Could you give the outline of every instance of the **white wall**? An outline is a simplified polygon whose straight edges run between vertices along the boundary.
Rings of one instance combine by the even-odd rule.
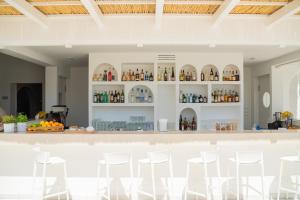
[[[252,114],[253,116],[251,101],[252,95],[252,71],[250,67],[245,67],[244,70],[244,129],[246,130],[250,130],[252,127]]]
[[[0,107],[2,107],[6,112],[7,113],[11,113],[11,100],[12,102],[11,95],[11,90],[10,88],[12,83],[42,83],[44,87],[45,77],[45,72],[44,67],[35,64],[22,60],[9,56],[2,54],[0,54]],[[9,98],[6,100],[2,99],[4,96]]]
[[[76,125],[85,126],[85,128],[88,124],[88,67],[74,67],[70,69],[70,79],[67,79],[67,90],[66,95],[67,93],[66,101],[67,106],[70,108],[69,113],[69,115],[67,119],[67,124],[70,125]]]
[[[251,105],[252,115],[251,124],[256,123],[258,123],[258,105],[257,101],[258,97],[258,77],[265,75],[270,75],[271,81],[270,83],[271,87],[271,92],[272,100],[271,98],[272,113],[274,113],[278,109],[276,101],[278,101],[281,97],[277,95],[273,95],[273,90],[277,88],[276,84],[272,85],[272,81],[276,81],[276,76],[273,80],[272,66],[276,66],[295,61],[300,59],[300,51],[298,51],[291,53],[265,62],[249,65],[246,67],[250,67],[252,72],[252,92]],[[250,106],[250,102],[248,102],[248,106]],[[286,79],[283,80],[286,81]],[[279,83],[278,80],[277,83]],[[275,106],[274,108],[272,107]]]

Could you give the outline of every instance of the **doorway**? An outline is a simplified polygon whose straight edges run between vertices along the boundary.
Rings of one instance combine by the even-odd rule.
[[[258,114],[259,124],[261,128],[268,128],[268,123],[270,123],[271,111],[271,107],[270,105],[266,107],[263,102],[264,97],[265,93],[267,93],[271,94],[270,85],[270,75],[266,75],[258,77],[258,104],[259,112]]]
[[[17,113],[22,113],[26,114],[29,118],[34,118],[36,114],[40,111],[42,111],[43,98],[42,91],[42,84],[40,83],[18,84],[17,82],[17,109]]]

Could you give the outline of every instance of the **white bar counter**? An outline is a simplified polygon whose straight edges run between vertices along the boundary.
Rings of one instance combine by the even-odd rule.
[[[134,164],[134,174],[136,177],[137,165],[137,160],[145,157],[147,152],[152,151],[160,151],[167,150],[172,152],[174,167],[174,174],[178,181],[178,192],[183,190],[186,167],[186,160],[193,157],[199,156],[201,151],[219,151],[221,160],[222,177],[233,177],[235,169],[234,164],[227,159],[233,157],[235,152],[242,151],[260,151],[264,153],[266,178],[266,187],[269,194],[274,196],[277,191],[277,177],[279,173],[280,156],[295,155],[300,149],[300,131],[286,131],[285,132],[273,131],[264,131],[218,132],[167,132],[163,133],[157,132],[99,132],[91,134],[67,134],[63,133],[41,134],[16,133],[12,134],[0,133],[0,198],[6,195],[13,195],[16,193],[23,195],[28,194],[31,188],[30,182],[25,182],[31,180],[35,155],[32,149],[36,145],[40,146],[42,150],[50,151],[52,156],[60,156],[66,160],[72,198],[77,199],[92,198],[95,191],[96,183],[96,173],[97,161],[102,157],[102,153],[107,152],[125,152],[132,153]],[[254,180],[259,177],[259,169],[256,168],[247,170],[247,175],[253,176]],[[126,169],[117,170],[115,174],[127,176]],[[294,169],[299,171],[300,167],[291,167],[288,172],[292,174]],[[8,189],[10,182],[14,187]],[[89,187],[82,187],[82,185],[89,185]],[[195,177],[195,183],[199,180]]]

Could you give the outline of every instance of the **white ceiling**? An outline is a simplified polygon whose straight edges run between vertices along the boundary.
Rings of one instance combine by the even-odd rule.
[[[254,45],[236,46],[223,46],[217,45],[214,47],[195,45],[194,46],[188,45],[144,45],[141,47],[137,47],[137,45],[107,46],[72,46],[72,48],[67,48],[64,46],[36,46],[26,47],[33,51],[36,51],[55,60],[63,65],[70,66],[82,66],[84,67],[88,65],[88,54],[91,52],[132,52],[136,51],[141,52],[158,52],[163,53],[182,52],[202,52],[213,53],[234,52],[243,53],[245,60],[245,64],[251,64],[266,61],[295,51],[300,50],[300,46],[286,46],[288,47],[280,46],[258,46]]]

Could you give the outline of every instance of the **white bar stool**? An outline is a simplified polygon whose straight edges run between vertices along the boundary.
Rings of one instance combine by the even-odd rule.
[[[40,148],[35,148],[34,150],[37,154],[36,158],[34,162],[33,171],[33,192],[37,191],[36,190],[36,185],[37,171],[39,166],[43,167],[42,168],[42,197],[38,199],[45,199],[57,196],[59,200],[61,196],[61,195],[65,195],[67,200],[69,200],[69,191],[67,179],[66,161],[63,159],[59,157],[50,157],[50,152],[46,152],[40,151]],[[46,171],[47,173],[47,168],[53,166],[58,166],[56,165],[61,165],[63,166],[64,180],[64,189],[55,193],[49,194],[47,194],[47,188],[48,190],[47,183],[47,178]]]
[[[263,200],[264,200],[265,196],[264,185],[264,160],[263,153],[261,152],[236,152],[235,154],[235,158],[230,158],[229,160],[235,163],[236,167],[236,190],[237,200],[241,199],[240,198],[240,167],[243,166],[259,165],[261,169],[261,191],[260,195],[261,195]],[[248,181],[248,176],[247,179],[247,184],[242,186],[246,186],[247,188],[247,197],[248,195],[248,186],[249,188]],[[226,195],[226,200],[227,198],[227,193]]]
[[[147,158],[138,161],[138,176],[140,179],[141,175],[141,167],[144,165],[150,165],[151,171],[152,193],[153,192],[152,194],[144,191],[138,190],[137,192],[146,196],[152,197],[155,200],[157,199],[156,189],[155,180],[155,166],[166,164],[168,165],[169,175],[171,179],[171,183],[170,186],[166,180],[167,188],[165,188],[165,191],[167,191],[169,198],[171,195],[172,188],[174,173],[173,175],[173,170],[172,157],[170,152],[166,151],[161,151],[159,152],[148,152],[147,154]]]
[[[187,200],[188,194],[190,194],[206,198],[207,200],[211,200],[212,192],[209,192],[213,187],[211,183],[211,179],[209,179],[208,172],[208,165],[211,164],[215,164],[218,180],[218,191],[219,199],[222,199],[221,188],[220,166],[219,154],[215,152],[201,152],[199,157],[194,158],[187,160],[186,182],[185,189],[184,200]],[[204,180],[205,184],[206,194],[200,193],[189,189],[189,183],[190,169],[191,165],[200,165],[203,167],[204,173]]]
[[[281,191],[285,191],[287,192],[294,193],[295,195],[295,199],[297,199],[297,195],[299,195],[300,194],[300,190],[298,190],[299,186],[300,186],[298,182],[298,178],[297,176],[296,190],[294,190],[284,187],[282,187],[282,177],[284,166],[284,164],[299,163],[300,161],[300,151],[297,151],[298,155],[293,156],[289,156],[281,157],[280,160],[280,165],[279,178],[278,187],[277,200],[281,199],[280,198],[280,195]]]
[[[103,194],[102,196],[107,199],[110,200],[111,198],[111,191],[110,182],[111,176],[110,178],[111,171],[111,167],[113,166],[117,166],[128,165],[129,172],[130,176],[130,195],[132,198],[132,194],[133,174],[133,169],[132,158],[131,154],[125,153],[104,153],[103,156],[104,159],[98,161],[97,172],[97,193],[100,194],[100,175],[101,166],[105,167],[105,174],[106,183],[107,195]]]

